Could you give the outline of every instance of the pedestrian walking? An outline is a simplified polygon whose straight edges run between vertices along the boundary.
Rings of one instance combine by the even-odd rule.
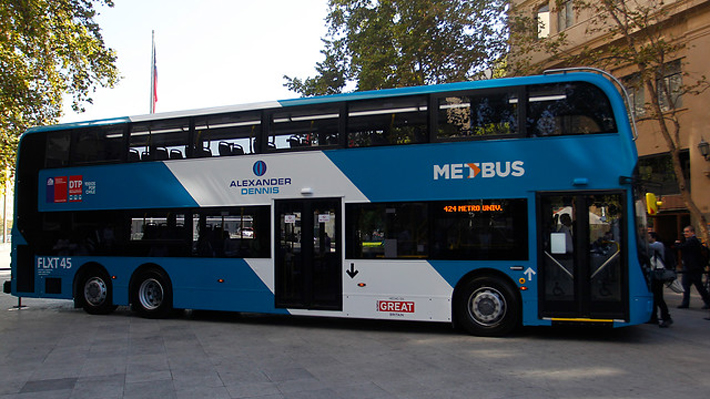
[[[684,241],[677,240],[674,247],[682,252],[682,285],[684,289],[683,298],[681,304],[678,308],[689,308],[690,290],[691,285],[695,286],[704,302],[702,309],[710,309],[710,297],[702,282],[702,275],[705,266],[702,261],[701,247],[702,245],[695,234],[695,230],[693,226],[686,226],[683,231]]]
[[[651,288],[653,295],[653,313],[650,322],[656,324],[662,328],[668,328],[673,322],[663,295],[664,286],[664,282],[656,279],[652,278],[651,283]],[[663,260],[665,259],[665,246],[658,238],[657,233],[653,232],[649,232],[649,239],[650,257],[657,260],[651,263],[664,268],[666,267]],[[661,313],[660,324],[658,317],[658,311],[660,309]]]

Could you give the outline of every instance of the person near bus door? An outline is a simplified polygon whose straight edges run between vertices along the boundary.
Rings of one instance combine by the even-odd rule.
[[[662,328],[666,328],[673,324],[673,321],[669,313],[668,307],[663,296],[664,282],[652,278],[651,283],[651,288],[653,295],[654,304],[653,305],[653,313],[649,323],[656,324]],[[653,232],[649,232],[649,247],[651,251],[650,257],[656,257],[660,259],[665,259],[665,246],[658,239],[657,233]],[[658,313],[659,308],[661,312],[661,321],[659,324]]]
[[[702,282],[702,275],[705,265],[701,264],[701,244],[695,234],[695,230],[693,226],[686,226],[683,231],[685,241],[676,240],[674,248],[680,250],[682,254],[682,285],[684,289],[682,304],[677,308],[689,308],[690,288],[693,284],[700,294],[704,304],[703,309],[710,309],[710,297]]]

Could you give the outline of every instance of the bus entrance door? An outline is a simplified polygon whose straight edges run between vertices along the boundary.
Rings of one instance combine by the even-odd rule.
[[[538,269],[541,317],[562,321],[607,321],[628,319],[628,287],[625,258],[626,238],[622,234],[626,222],[623,193],[573,193],[571,194],[542,194],[538,196],[540,236]]]
[[[332,310],[342,310],[341,241],[341,199],[308,199],[306,200],[290,200],[276,201],[275,206],[275,273],[276,307],[289,308]]]

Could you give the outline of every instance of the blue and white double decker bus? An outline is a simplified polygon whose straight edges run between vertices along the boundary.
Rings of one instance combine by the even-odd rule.
[[[175,308],[299,315],[455,323],[474,335],[505,335],[520,325],[543,326],[567,323],[600,324],[617,327],[644,323],[649,319],[652,301],[639,258],[644,203],[633,187],[637,155],[625,104],[615,85],[599,73],[575,72],[356,93],[32,128],[21,138],[18,157],[11,279],[4,290],[20,297],[67,298],[91,314],[105,314],[128,304],[143,317],[165,317]]]

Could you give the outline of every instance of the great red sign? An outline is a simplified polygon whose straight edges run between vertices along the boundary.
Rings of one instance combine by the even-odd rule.
[[[415,306],[414,302],[410,301],[399,301],[383,300],[377,302],[377,308],[379,312],[404,313],[414,313]]]

